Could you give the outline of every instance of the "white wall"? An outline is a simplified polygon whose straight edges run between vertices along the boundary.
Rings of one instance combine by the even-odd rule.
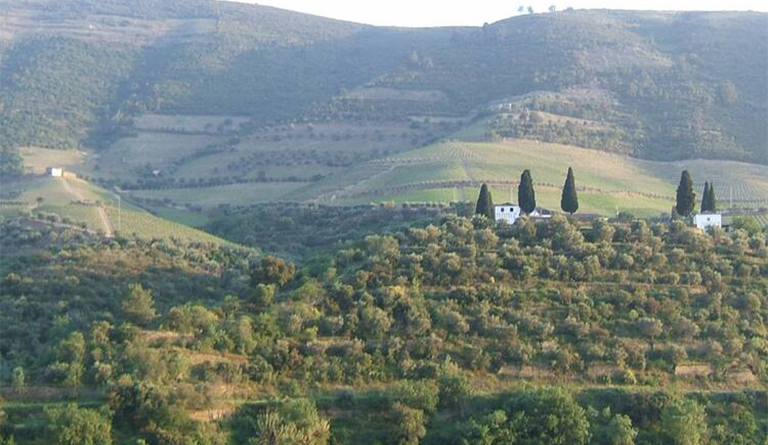
[[[495,208],[495,221],[504,221],[510,224],[514,224],[520,216],[521,210],[519,206],[501,205],[497,205]]]
[[[710,227],[722,227],[722,214],[706,214],[696,214],[694,217],[694,225],[698,228],[704,230]]]

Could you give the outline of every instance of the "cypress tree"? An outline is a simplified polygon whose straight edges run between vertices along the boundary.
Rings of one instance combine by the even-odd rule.
[[[481,188],[476,206],[475,214],[485,216],[492,219],[494,218],[493,206],[492,197],[490,192],[486,184],[484,183]]]
[[[709,211],[708,207],[709,193],[709,183],[705,182],[701,205],[701,212],[705,212]]]
[[[518,190],[518,204],[524,213],[531,213],[536,207],[535,191],[534,191],[532,178],[530,172],[527,168],[522,174]]]
[[[566,180],[562,191],[561,204],[561,209],[565,212],[569,213],[572,215],[577,211],[579,206],[577,194],[575,186],[575,181],[572,168],[569,167]]]
[[[690,174],[687,170],[684,170],[681,175],[680,182],[677,189],[676,198],[676,210],[679,215],[688,217],[694,210],[696,195],[693,189],[693,183]]]
[[[707,201],[707,211],[712,212],[717,212],[717,207],[714,188],[714,184],[710,182],[709,189],[709,195]]]

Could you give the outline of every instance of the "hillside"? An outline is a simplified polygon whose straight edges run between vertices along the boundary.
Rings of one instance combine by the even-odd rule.
[[[569,166],[575,170],[582,212],[610,215],[623,211],[645,216],[654,216],[668,212],[674,202],[675,190],[682,169],[689,169],[696,182],[695,186],[700,196],[705,181],[717,183],[716,194],[724,207],[735,206],[761,207],[768,203],[768,167],[730,161],[690,160],[674,162],[648,161],[592,151],[572,146],[516,139],[503,142],[471,142],[456,140],[432,145],[374,161],[367,164],[372,174],[343,188],[336,186],[332,194],[319,195],[321,200],[330,198],[337,203],[440,201],[475,201],[481,183],[490,183],[495,201],[517,201],[517,181],[523,169],[531,169],[536,186],[538,202],[544,207],[559,210],[561,189]],[[357,168],[288,194],[284,198],[301,197],[319,192],[333,184],[342,184],[357,173]]]
[[[522,437],[524,443],[564,443],[576,445],[684,443],[689,434],[696,434],[700,445],[765,443],[767,428],[765,385],[767,381],[768,251],[763,233],[741,231],[705,234],[678,221],[669,224],[634,221],[573,223],[561,215],[540,223],[526,219],[515,227],[494,226],[485,218],[467,218],[428,209],[374,209],[351,225],[349,209],[331,208],[274,211],[264,219],[240,214],[223,231],[238,232],[245,239],[271,236],[278,243],[294,240],[310,248],[304,265],[273,257],[252,258],[245,252],[209,244],[164,240],[114,239],[72,234],[50,225],[28,227],[13,219],[0,224],[4,256],[0,264],[1,396],[0,440],[21,444],[71,443],[60,438],[104,436],[110,440],[77,440],[73,443],[225,444],[264,441],[287,429],[286,445],[367,444],[445,444],[511,443],[503,438]],[[299,225],[307,220],[320,222],[317,232]],[[342,244],[332,243],[334,235],[346,238]],[[42,238],[47,246],[30,250]]]
[[[222,246],[239,247],[231,243],[202,231],[177,223],[156,215],[127,201],[121,201],[119,195],[71,175],[59,178],[40,175],[5,185],[0,196],[0,220],[21,218],[30,218],[34,226],[41,222],[52,223],[57,227],[90,234],[97,234],[106,238],[121,237],[140,237],[145,239],[174,240],[192,243],[208,243]]]
[[[168,117],[220,116],[241,121],[214,142],[232,147],[231,135],[248,136],[271,124],[297,122],[409,124],[432,116],[443,124],[426,137],[440,137],[480,116],[492,115],[481,137],[519,137],[609,151],[652,160],[725,159],[767,164],[768,84],[768,15],[756,13],[670,13],[591,10],[520,16],[479,28],[402,29],[374,27],[327,19],[261,6],[203,0],[142,1],[110,0],[12,0],[0,5],[4,23],[0,34],[0,126],[4,176],[20,171],[15,149],[25,146],[107,149],[126,136],[141,135],[147,114]],[[197,131],[221,136],[216,126]],[[113,147],[133,146],[129,137]],[[179,130],[167,124],[156,131]]]

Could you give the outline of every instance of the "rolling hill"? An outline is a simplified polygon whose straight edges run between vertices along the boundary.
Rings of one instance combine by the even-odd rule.
[[[84,154],[67,168],[93,184],[126,190],[130,197],[165,214],[200,224],[200,212],[223,205],[245,205],[273,201],[356,203],[375,201],[448,201],[471,198],[469,188],[482,181],[496,182],[497,194],[505,195],[521,169],[538,167],[544,202],[553,208],[562,169],[575,165],[586,210],[607,214],[619,207],[650,215],[667,210],[680,168],[691,167],[696,181],[715,180],[722,198],[757,207],[768,198],[765,181],[768,158],[768,15],[759,13],[688,13],[585,10],[518,16],[478,28],[466,27],[423,29],[382,28],[317,17],[263,6],[203,0],[140,1],[110,0],[13,0],[0,5],[3,22],[0,39],[0,143],[2,147],[2,177],[6,180],[44,165],[37,155],[45,148]],[[428,162],[402,162],[408,157],[428,157]]]

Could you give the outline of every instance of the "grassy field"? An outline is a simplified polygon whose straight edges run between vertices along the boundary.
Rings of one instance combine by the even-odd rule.
[[[575,147],[521,140],[495,143],[460,142],[455,141],[431,145],[380,161],[378,165],[385,171],[359,180],[351,186],[345,174],[333,178],[352,202],[369,202],[448,201],[458,199],[459,191],[456,185],[444,183],[454,181],[518,181],[523,169],[530,169],[537,188],[537,196],[540,206],[559,210],[560,192],[568,167],[573,167],[578,187],[585,187],[580,192],[580,212],[611,215],[619,211],[629,211],[638,215],[648,216],[670,211],[680,173],[684,169],[690,170],[700,196],[704,180],[717,183],[718,197],[721,201],[727,198],[732,187],[735,199],[768,199],[768,167],[751,164],[723,161],[693,160],[670,163],[639,160]],[[516,188],[496,186],[491,188],[496,202],[516,201]],[[476,200],[477,189],[464,187],[464,200]],[[415,190],[402,190],[411,185]]]
[[[80,150],[59,150],[34,147],[25,147],[19,151],[25,160],[25,166],[28,171],[35,174],[43,174],[48,167],[58,167],[68,169],[81,166],[87,161],[88,153]]]
[[[195,228],[203,227],[209,220],[205,213],[192,211],[185,208],[166,207],[156,206],[145,206],[154,214],[167,220]]]
[[[170,189],[158,190],[143,190],[131,192],[131,196],[156,199],[168,198],[177,204],[195,204],[207,208],[215,207],[220,204],[241,205],[247,205],[277,200],[296,189],[306,185],[302,183],[279,182],[275,183],[255,183],[235,184],[211,187]]]
[[[119,207],[117,196],[102,188],[82,180],[71,178],[67,179],[39,176],[34,178],[2,185],[4,192],[17,192],[18,196],[12,201],[24,203],[20,206],[0,206],[0,214],[7,216],[17,215],[24,211],[52,213],[69,220],[74,224],[85,223],[88,229],[107,233],[109,229],[122,234],[133,234],[148,238],[168,238],[172,237],[189,241],[230,244],[224,240],[182,224],[152,214],[123,200]],[[192,222],[189,217],[185,223]]]
[[[218,142],[220,138],[209,136],[174,134],[146,132],[140,132],[137,137],[127,138],[122,139],[107,150],[99,154],[98,170],[93,170],[87,173],[96,176],[101,176],[107,178],[118,178],[124,180],[132,180],[138,178],[137,170],[148,165],[153,169],[166,170],[176,161],[214,142]]]
[[[117,232],[126,235],[132,235],[147,238],[159,238],[163,239],[174,238],[187,241],[202,242],[208,242],[220,244],[232,244],[217,237],[196,229],[144,212],[123,209],[121,213],[117,207],[112,206],[105,209]]]
[[[200,188],[175,188],[131,191],[131,197],[168,200],[177,205],[194,204],[206,209],[223,204],[244,205],[274,201],[307,201],[341,204],[380,202],[446,202],[475,199],[479,182],[497,182],[492,188],[496,202],[516,201],[516,188],[498,182],[516,182],[524,169],[531,169],[540,206],[559,210],[560,192],[568,166],[574,168],[580,199],[580,212],[612,215],[619,211],[629,211],[637,215],[650,216],[668,212],[671,208],[680,171],[690,169],[699,196],[705,180],[715,182],[720,209],[729,205],[758,207],[768,205],[768,166],[727,161],[695,160],[672,162],[647,161],[577,147],[526,140],[507,140],[499,142],[481,142],[485,125],[481,120],[453,134],[451,140],[413,149],[412,138],[436,128],[414,129],[403,123],[361,123],[331,122],[263,127],[221,152],[199,156],[189,156],[210,143],[220,143],[230,136],[213,135],[227,117],[168,115],[145,115],[138,120],[139,137],[124,138],[102,153],[30,149],[24,151],[27,168],[38,172],[51,165],[59,165],[71,170],[100,177],[131,181],[147,175],[147,164],[176,179],[195,180],[225,177],[295,179],[316,181],[245,184]],[[184,224],[199,225],[204,222],[204,216],[170,208],[155,208],[165,217]],[[71,214],[79,220],[93,221],[86,210],[58,209],[59,213]],[[86,199],[108,201],[115,199],[105,192],[93,194],[85,189]],[[45,186],[40,193],[56,201],[63,191]],[[163,129],[208,132],[212,135],[175,134]],[[36,187],[31,187],[21,198],[33,202]],[[223,133],[245,121],[235,118]]]

